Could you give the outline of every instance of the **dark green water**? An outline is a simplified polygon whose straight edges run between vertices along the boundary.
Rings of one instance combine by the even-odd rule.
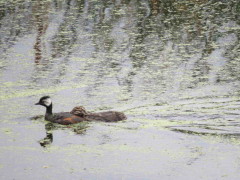
[[[221,1],[211,0],[187,0],[183,1],[169,0],[34,0],[10,0],[12,1],[0,0],[0,110],[1,114],[0,125],[0,179],[8,180],[35,179],[130,179],[185,179],[239,179],[240,156],[240,0]],[[50,95],[53,100],[55,112],[70,111],[74,106],[83,105],[90,111],[113,110],[123,111],[128,117],[126,121],[115,123],[92,122],[66,127],[49,124],[42,118],[32,119],[33,115],[44,115],[45,109],[33,105],[44,95]]]

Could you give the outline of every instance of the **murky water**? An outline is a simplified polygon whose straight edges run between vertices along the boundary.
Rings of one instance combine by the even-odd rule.
[[[1,0],[0,5],[0,108],[1,112],[0,127],[0,177],[5,180],[14,179],[147,179],[239,179],[240,159],[240,10],[240,2],[236,0],[221,1],[193,0],[180,1],[172,0],[113,0],[47,0],[7,1]],[[91,122],[64,127],[59,125],[48,124],[42,117],[32,118],[37,115],[44,115],[45,109],[33,105],[42,95],[50,95],[53,100],[55,112],[70,111],[74,106],[82,105],[91,111],[110,110],[112,109],[125,112],[129,120],[117,123]]]

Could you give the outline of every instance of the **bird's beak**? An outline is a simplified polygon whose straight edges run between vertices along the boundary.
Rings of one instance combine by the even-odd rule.
[[[39,101],[38,103],[35,103],[35,105],[40,105]]]

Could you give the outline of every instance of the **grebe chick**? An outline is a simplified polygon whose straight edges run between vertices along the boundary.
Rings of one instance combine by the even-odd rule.
[[[94,113],[90,112],[87,112],[83,106],[76,106],[78,107],[74,107],[72,111],[69,113],[76,115],[80,117],[82,117],[88,121],[97,121],[114,122],[124,120],[128,119],[127,118],[125,114],[121,112],[114,111],[98,112]]]

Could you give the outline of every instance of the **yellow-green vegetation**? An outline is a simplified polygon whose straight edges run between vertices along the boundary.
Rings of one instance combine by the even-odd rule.
[[[134,0],[115,1],[105,0],[25,0],[0,0],[0,51],[1,55],[0,66],[0,110],[2,116],[0,120],[1,145],[0,152],[0,175],[5,179],[114,179],[210,179],[239,179],[239,117],[239,75],[240,63],[239,50],[240,4],[237,0],[221,1],[195,0],[161,0],[142,1]],[[66,126],[50,123],[44,120],[45,108],[34,106],[42,95],[50,95],[53,100],[53,112],[69,112],[74,107],[80,105],[91,111],[104,111],[110,110],[123,111],[129,119],[117,123],[97,122],[85,122]]]
[[[73,84],[70,84],[66,86],[62,86],[52,87],[41,89],[36,90],[36,89],[34,90],[30,89],[22,91],[20,89],[20,92],[13,92],[10,94],[5,93],[4,95],[0,95],[0,100],[12,99],[13,98],[25,97],[35,95],[39,95],[39,96],[43,94],[50,94],[58,92],[64,90],[79,88],[83,87],[85,86],[81,84],[77,84],[71,83]]]
[[[13,130],[10,128],[0,128],[1,132],[7,135],[8,135],[12,136],[13,134]]]

